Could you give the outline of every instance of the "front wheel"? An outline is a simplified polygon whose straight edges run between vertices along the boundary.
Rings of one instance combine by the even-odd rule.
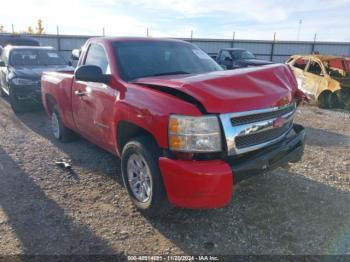
[[[149,216],[158,216],[164,214],[169,210],[170,206],[168,202],[162,178],[158,164],[159,150],[154,141],[149,136],[140,136],[132,140],[125,145],[121,156],[123,182],[126,188],[132,201],[141,212]]]

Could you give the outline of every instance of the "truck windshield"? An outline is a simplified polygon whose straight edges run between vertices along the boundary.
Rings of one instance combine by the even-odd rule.
[[[197,74],[222,70],[222,68],[209,56],[200,49],[190,44],[178,42],[156,41],[129,41],[125,42],[114,42],[113,47],[122,80],[129,81],[144,77],[181,74]]]
[[[244,50],[233,50],[235,51],[231,51],[231,53],[233,60],[242,60],[251,59],[255,59],[254,53],[253,55],[251,52]]]
[[[63,57],[56,51],[55,50],[37,49],[16,49],[11,51],[10,56],[10,65],[17,66],[40,66],[59,65],[63,65],[67,64]]]

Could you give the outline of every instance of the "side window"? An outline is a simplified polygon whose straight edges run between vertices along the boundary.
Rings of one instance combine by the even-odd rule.
[[[294,67],[304,70],[308,62],[309,61],[303,58],[299,58],[295,61],[294,66]]]
[[[317,75],[321,75],[322,69],[320,65],[320,64],[315,61],[310,61],[310,62],[307,72]]]
[[[231,60],[231,56],[229,52],[225,50],[223,50],[220,55],[220,61],[223,62],[224,62],[226,58],[230,58]]]
[[[84,65],[94,65],[99,66],[104,74],[110,74],[110,66],[109,66],[106,54],[102,46],[97,44],[91,44],[88,50]]]

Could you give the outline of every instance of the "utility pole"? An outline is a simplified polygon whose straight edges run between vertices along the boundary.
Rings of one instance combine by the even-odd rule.
[[[191,30],[191,36],[190,37],[192,43],[193,40],[193,30]]]
[[[103,28],[102,32],[102,35],[105,36],[105,28],[103,26],[102,30]]]
[[[302,24],[302,19],[300,19],[299,22],[297,34],[297,41],[299,41],[300,37],[301,28]]]
[[[149,28],[147,28],[146,36],[149,37]]]
[[[14,29],[14,25],[12,23],[12,34],[14,34],[15,33]]]

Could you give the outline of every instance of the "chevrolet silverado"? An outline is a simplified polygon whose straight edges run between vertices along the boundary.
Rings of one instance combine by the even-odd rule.
[[[76,70],[63,72],[45,72],[42,77],[42,98],[45,109],[50,118],[53,135],[58,140],[69,141],[74,133],[78,133],[85,138],[121,158],[122,175],[123,181],[132,201],[140,210],[149,215],[157,215],[168,210],[169,206],[189,208],[215,208],[225,206],[230,202],[235,184],[241,180],[299,160],[304,152],[304,128],[293,122],[293,115],[300,100],[304,98],[303,93],[298,90],[294,75],[288,65],[271,65],[259,68],[250,68],[231,71],[225,71],[203,51],[190,43],[174,40],[143,38],[103,38],[91,38],[83,47]]]

